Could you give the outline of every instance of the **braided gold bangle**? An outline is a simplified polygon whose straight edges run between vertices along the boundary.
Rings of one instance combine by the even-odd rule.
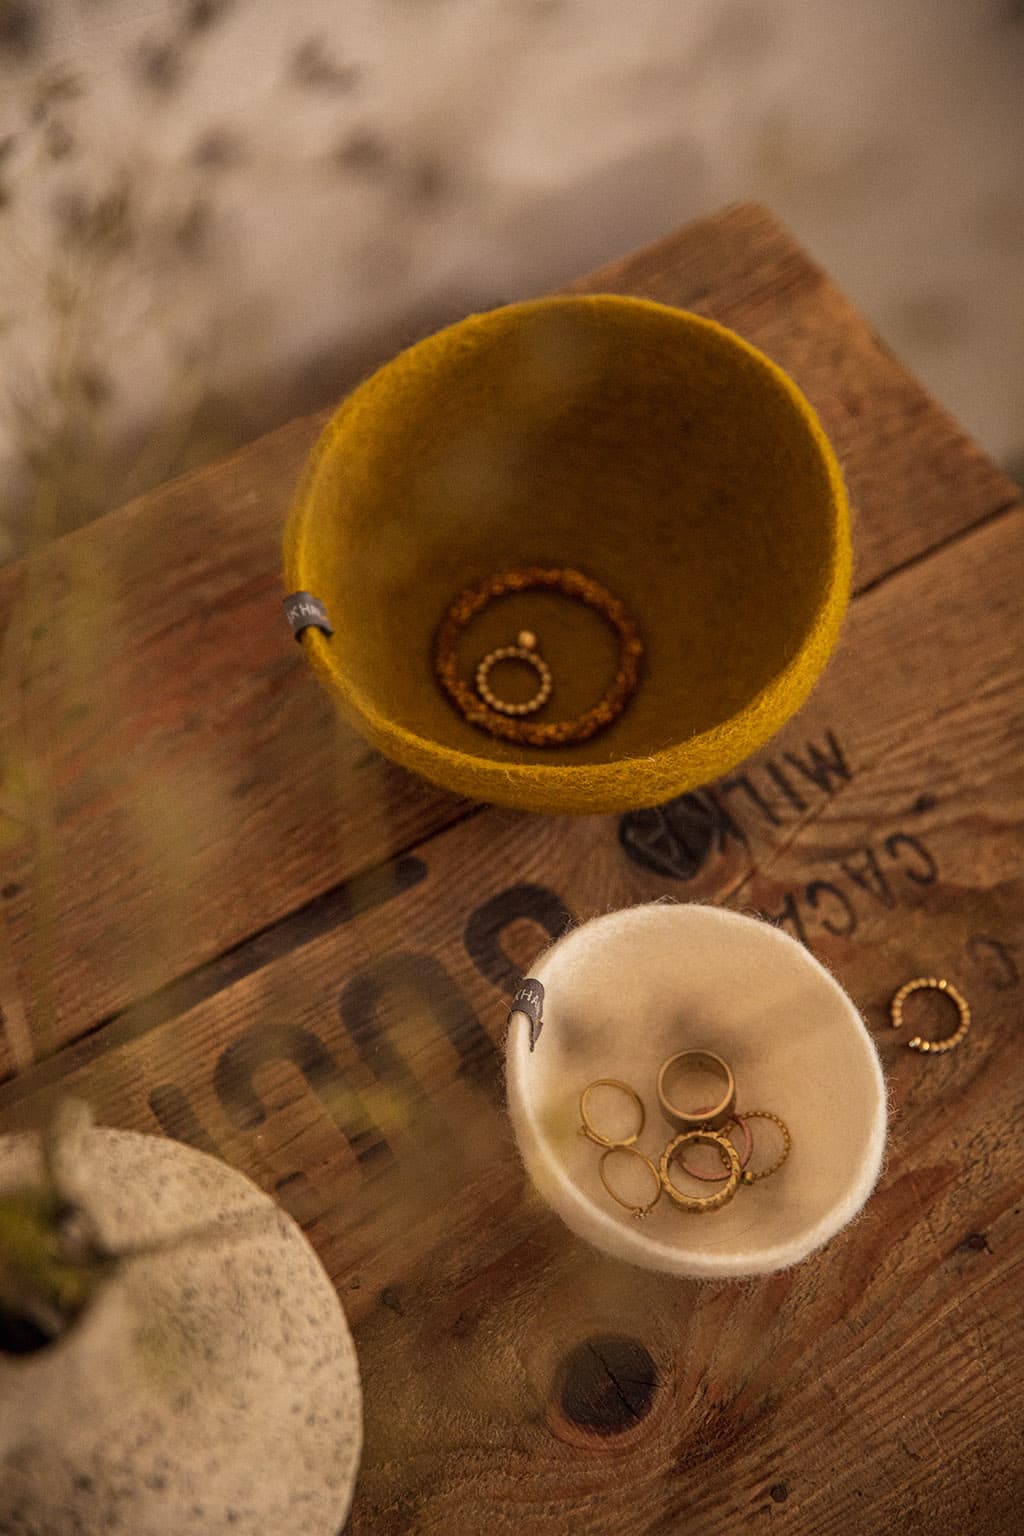
[[[435,636],[434,671],[440,686],[468,723],[493,736],[525,746],[554,747],[586,741],[617,719],[636,690],[643,647],[638,626],[621,601],[593,579],[573,569],[534,566],[502,572],[462,591],[450,606]],[[531,590],[557,591],[599,612],[619,638],[619,659],[610,687],[596,705],[575,719],[540,723],[523,719],[521,715],[541,707],[551,692],[540,669],[543,697],[513,711],[497,701],[488,702],[487,679],[490,661],[502,659],[498,651],[484,658],[484,689],[478,694],[459,673],[458,646],[463,631],[474,616],[499,597]],[[507,647],[500,650],[513,656],[519,648]]]

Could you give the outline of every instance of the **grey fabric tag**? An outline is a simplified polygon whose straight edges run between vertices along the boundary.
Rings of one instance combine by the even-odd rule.
[[[523,1012],[530,1020],[529,1044],[532,1053],[543,1027],[542,1014],[545,991],[543,984],[535,978],[526,977],[514,994],[508,1015],[508,1022],[516,1012]]]
[[[309,627],[316,627],[329,637],[334,633],[324,604],[307,591],[298,591],[284,598],[283,602],[287,618],[295,638],[299,641],[304,630]]]

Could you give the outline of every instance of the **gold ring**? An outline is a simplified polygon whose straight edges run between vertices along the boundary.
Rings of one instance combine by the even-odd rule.
[[[741,1170],[745,1170],[752,1154],[753,1140],[747,1116],[734,1111],[732,1118],[719,1128],[723,1134],[728,1134],[728,1126],[737,1125],[743,1133],[744,1150],[740,1158]],[[680,1168],[691,1177],[704,1182],[721,1182],[728,1177],[728,1173],[716,1174],[703,1172],[691,1167],[685,1160],[680,1159]],[[750,1182],[746,1177],[744,1172],[744,1180]]]
[[[490,709],[509,716],[522,716],[534,713],[546,703],[552,692],[553,682],[550,669],[538,652],[536,637],[527,629],[519,633],[516,645],[500,647],[490,652],[482,658],[476,670],[475,679],[477,691]],[[491,689],[488,681],[491,670],[498,662],[517,659],[531,667],[537,674],[540,683],[536,692],[526,703],[515,704],[500,699]]]
[[[677,1207],[692,1214],[703,1214],[719,1209],[732,1199],[741,1181],[741,1171],[738,1153],[727,1137],[717,1131],[706,1129],[696,1129],[681,1132],[669,1142],[662,1154],[660,1166],[661,1183],[665,1192]],[[669,1174],[672,1158],[681,1147],[701,1142],[716,1146],[728,1171],[727,1182],[721,1190],[704,1197],[688,1196],[672,1184]]]
[[[742,1182],[748,1185],[768,1177],[780,1168],[788,1157],[791,1150],[792,1140],[788,1128],[780,1117],[771,1112],[754,1110],[744,1112],[744,1119],[763,1118],[773,1121],[781,1130],[783,1142],[783,1150],[775,1162],[765,1169],[753,1173],[746,1168],[742,1175]]]
[[[601,1180],[608,1194],[619,1204],[629,1211],[634,1218],[642,1219],[653,1209],[662,1193],[662,1181],[657,1168],[649,1157],[633,1145],[620,1144],[607,1147],[601,1156],[599,1168]],[[655,1182],[656,1191],[652,1200],[643,1206],[634,1206],[618,1195],[609,1183],[605,1170],[606,1160],[616,1153],[624,1153],[638,1158],[647,1166]]]
[[[666,1120],[680,1130],[717,1129],[726,1124],[734,1113],[736,1092],[733,1074],[727,1063],[715,1053],[704,1049],[688,1049],[672,1056],[663,1063],[658,1074],[657,1088],[659,1103]],[[717,1104],[706,1110],[685,1110],[672,1103],[665,1092],[665,1080],[671,1069],[688,1058],[694,1066],[709,1067],[725,1080],[725,1093]]]
[[[907,1043],[910,1048],[923,1053],[941,1053],[951,1050],[963,1040],[968,1032],[971,1021],[970,1007],[958,989],[948,980],[933,977],[923,978],[918,977],[904,984],[893,997],[891,1004],[892,1028],[897,1029],[903,1025],[903,1007],[905,1000],[912,992],[925,989],[936,990],[950,998],[957,1008],[960,1020],[958,1027],[952,1035],[938,1041],[931,1041],[918,1036],[911,1038]]]
[[[598,1145],[608,1149],[631,1147],[638,1139],[643,1130],[645,1122],[645,1110],[641,1099],[634,1089],[620,1080],[610,1079],[600,1079],[589,1083],[580,1095],[579,1106],[581,1121],[580,1132]],[[637,1129],[631,1136],[624,1138],[612,1138],[604,1136],[594,1129],[587,1114],[587,1099],[592,1090],[600,1086],[606,1086],[618,1089],[630,1097],[639,1110],[640,1120]]]
[[[574,569],[533,566],[499,573],[465,590],[456,597],[442,620],[434,642],[434,671],[440,686],[463,717],[472,725],[498,738],[531,747],[556,747],[586,741],[615,722],[636,690],[643,647],[639,627],[623,603],[595,580]],[[602,698],[592,708],[575,719],[542,723],[522,719],[522,715],[532,711],[517,709],[515,716],[490,704],[486,697],[477,693],[460,674],[458,652],[461,635],[472,618],[497,598],[530,590],[556,591],[599,612],[619,638],[619,656],[614,677]]]

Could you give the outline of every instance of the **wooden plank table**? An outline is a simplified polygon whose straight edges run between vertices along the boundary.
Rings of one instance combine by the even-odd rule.
[[[470,805],[403,774],[334,720],[280,615],[279,534],[292,487],[325,416],[305,418],[128,506],[1,575],[3,777],[0,787],[0,1129],[37,1125],[55,1095],[76,1091],[110,1124],[181,1137],[242,1167],[300,1220],[338,1287],[355,1330],[365,1382],[366,1448],[349,1529],[361,1533],[737,1533],[778,1524],[804,1536],[901,1530],[939,1536],[1020,1531],[1024,1473],[1021,1073],[1021,508],[1017,492],[892,359],[854,309],[764,210],[743,206],[691,227],[572,286],[640,294],[714,315],[788,368],[818,409],[843,463],[856,513],[856,594],[838,653],[808,704],[765,749],[725,779],[655,810],[616,818],[544,819]],[[894,1111],[886,1172],[862,1216],[823,1251],[792,1271],[757,1283],[698,1284],[645,1274],[601,1257],[569,1234],[526,1185],[502,1110],[500,1049],[508,992],[545,937],[608,908],[655,897],[724,902],[785,924],[837,973],[877,1033]],[[976,1023],[964,1047],[936,1060],[914,1055],[886,1028],[888,998],[916,974],[949,974],[971,997]]]

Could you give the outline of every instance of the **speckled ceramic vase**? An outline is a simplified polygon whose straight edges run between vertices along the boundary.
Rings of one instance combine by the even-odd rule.
[[[0,1530],[7,1536],[61,1536],[108,1531],[140,1536],[337,1536],[348,1513],[361,1447],[361,1397],[355,1349],[337,1295],[312,1249],[294,1222],[242,1174],[203,1153],[155,1136],[90,1127],[84,1134],[60,1187],[87,1213],[108,1250],[152,1249],[117,1265],[75,1322],[55,1341],[31,1353],[0,1353]],[[42,1178],[42,1155],[36,1137],[0,1137],[0,1192],[32,1185]]]

